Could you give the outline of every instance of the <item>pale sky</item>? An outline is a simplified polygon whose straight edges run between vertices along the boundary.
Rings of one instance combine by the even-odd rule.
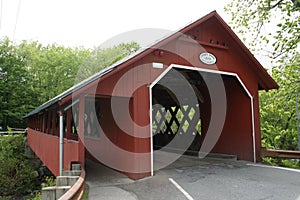
[[[153,0],[149,1],[137,0],[108,0],[104,1],[98,0],[0,0],[1,4],[0,25],[0,37],[8,36],[12,40],[17,42],[23,40],[37,40],[44,44],[54,43],[71,47],[78,46],[91,47],[98,46],[110,38],[122,33],[138,29],[150,28],[159,29],[165,29],[175,31],[191,22],[200,18],[212,11],[215,9],[228,24],[231,17],[223,11],[223,7],[231,0],[187,0],[183,1],[165,0]]]

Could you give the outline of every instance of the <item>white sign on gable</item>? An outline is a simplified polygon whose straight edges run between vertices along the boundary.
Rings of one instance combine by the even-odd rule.
[[[200,61],[203,62],[203,63],[208,65],[212,65],[216,63],[216,58],[213,54],[206,52],[202,52],[199,56]]]

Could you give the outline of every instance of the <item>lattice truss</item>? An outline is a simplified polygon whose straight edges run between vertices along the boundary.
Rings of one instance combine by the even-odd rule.
[[[195,135],[197,134],[201,135],[201,124],[200,115],[199,104],[193,106],[189,105],[185,105],[181,107],[180,106],[166,107],[157,106],[153,106],[152,113],[152,132],[153,136],[159,134],[167,134],[172,135],[181,134],[191,134]]]
[[[99,127],[101,115],[100,104],[101,104],[100,99],[95,98],[97,99],[94,100],[88,99],[87,98],[85,106],[84,123],[84,129],[85,127],[84,135],[89,137],[98,138],[100,137],[100,125]]]

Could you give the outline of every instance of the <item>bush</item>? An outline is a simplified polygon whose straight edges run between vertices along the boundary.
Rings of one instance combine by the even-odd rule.
[[[42,184],[42,188],[47,187],[55,186],[56,185],[56,181],[55,177],[51,176],[44,176],[46,177],[42,177],[44,178],[44,182]],[[42,198],[42,194],[41,190],[37,192],[32,194],[30,198],[26,199],[29,200],[41,200]]]
[[[56,181],[55,177],[50,176],[46,176],[44,182],[43,184],[42,182],[42,187],[48,187],[55,186],[56,185]]]
[[[33,167],[31,166],[29,162],[26,158],[24,154],[24,136],[20,135],[14,135],[16,136],[9,135],[11,136],[0,137],[0,188],[1,188],[0,192],[0,196],[19,196],[30,193],[34,189],[35,185],[35,180]]]
[[[286,167],[291,168],[300,169],[300,160],[298,159],[290,159],[274,158],[263,158],[263,163],[275,166]]]

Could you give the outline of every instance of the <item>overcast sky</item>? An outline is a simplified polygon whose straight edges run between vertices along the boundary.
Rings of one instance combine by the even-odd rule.
[[[137,0],[108,0],[104,1],[98,0],[0,0],[1,4],[0,27],[0,37],[8,36],[11,39],[17,42],[24,39],[29,40],[37,40],[44,44],[55,43],[67,46],[78,46],[91,47],[98,46],[108,39],[119,34],[137,29],[151,28],[158,29],[163,29],[175,31],[191,22],[200,18],[212,11],[216,10],[227,23],[231,19],[222,9],[230,0],[213,0],[209,1],[203,0],[187,0],[183,1],[165,0],[153,0],[149,1]]]

